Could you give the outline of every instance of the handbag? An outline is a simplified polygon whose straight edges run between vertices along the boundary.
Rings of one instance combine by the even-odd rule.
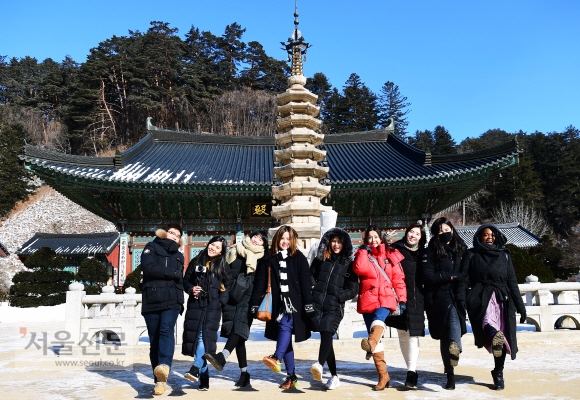
[[[238,304],[242,302],[246,293],[250,287],[251,283],[250,277],[245,275],[244,273],[240,273],[234,281],[230,288],[229,295],[230,299],[234,304]]]
[[[393,311],[386,317],[388,318],[392,316],[398,316],[402,314],[401,311],[398,297],[390,279],[384,270],[379,266],[377,261],[374,257],[370,256],[369,255],[369,259],[371,262],[377,269],[391,286],[395,300],[396,300],[396,307],[395,311]]]
[[[268,266],[268,283],[267,290],[258,309],[256,313],[256,319],[266,322],[272,320],[272,299],[271,286],[270,269]]]

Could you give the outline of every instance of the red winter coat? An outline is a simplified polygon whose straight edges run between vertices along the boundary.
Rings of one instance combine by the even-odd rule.
[[[396,249],[385,250],[385,245],[381,244],[376,248],[372,248],[372,255],[366,249],[360,248],[355,252],[355,259],[353,263],[353,272],[359,276],[360,281],[357,308],[357,313],[371,313],[380,307],[387,308],[393,311],[396,309],[396,300],[392,290],[394,286],[399,302],[407,302],[407,294],[404,273],[400,261],[404,259],[403,255]],[[392,286],[376,268],[375,264],[371,262],[370,256],[374,257],[380,266],[384,270],[391,281]]]

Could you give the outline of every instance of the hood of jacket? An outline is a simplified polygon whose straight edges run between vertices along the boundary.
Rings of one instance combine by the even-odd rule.
[[[504,248],[507,242],[507,238],[494,224],[488,223],[480,226],[475,233],[473,239],[473,247],[477,249],[483,246],[488,249],[495,248],[500,249]],[[485,244],[480,241],[480,236],[482,231],[488,228],[495,234],[496,241],[494,246],[490,246]]]
[[[338,260],[339,264],[345,264],[352,258],[353,252],[353,247],[351,238],[347,232],[340,228],[332,228],[325,232],[320,241],[317,251],[316,258],[320,260],[320,261],[324,261],[324,253],[327,248],[333,237],[337,236],[341,239],[343,247]]]
[[[177,250],[173,250],[173,246],[169,245],[168,244],[169,247],[165,248],[169,251],[176,251],[181,247],[184,245],[183,239],[181,237],[178,244],[172,240],[167,238],[167,232],[163,229],[157,229],[155,233],[157,238],[163,240],[161,241],[168,240],[173,243],[177,246]]]

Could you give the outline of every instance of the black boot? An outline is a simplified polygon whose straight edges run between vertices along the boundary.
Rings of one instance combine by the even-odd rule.
[[[218,352],[220,353],[206,353],[205,356],[206,360],[215,368],[219,371],[222,371],[226,363],[226,360],[222,352]]]
[[[447,372],[446,371],[447,378],[447,382],[445,386],[445,389],[450,390],[455,390],[455,380],[454,371],[452,370]]]
[[[406,380],[404,385],[408,388],[412,388],[417,387],[418,376],[417,372],[413,371],[408,371],[407,374]]]
[[[246,387],[250,385],[250,375],[246,370],[245,372],[241,372],[240,376],[238,380],[235,385],[237,387]]]
[[[503,390],[504,388],[503,370],[492,370],[491,373],[493,380],[493,389],[496,390]]]
[[[198,389],[198,390],[203,391],[208,391],[209,389],[209,376],[205,375],[201,375],[203,376],[200,376],[200,383]]]

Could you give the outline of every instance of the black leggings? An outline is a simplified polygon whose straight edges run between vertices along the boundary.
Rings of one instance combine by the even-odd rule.
[[[336,366],[336,362],[335,355],[333,347],[333,332],[326,332],[324,331],[320,333],[321,338],[319,351],[318,362],[323,366],[326,362],[330,371],[332,375],[337,375]]]
[[[230,352],[230,355],[233,351],[235,349],[238,360],[239,368],[246,368],[248,364],[247,365],[247,360],[246,345],[245,347],[246,340],[240,336],[232,332],[228,338],[224,348]]]
[[[502,355],[499,357],[494,357],[495,368],[493,368],[497,371],[503,371],[505,362],[506,356],[507,353],[505,344],[504,343],[502,351]]]

